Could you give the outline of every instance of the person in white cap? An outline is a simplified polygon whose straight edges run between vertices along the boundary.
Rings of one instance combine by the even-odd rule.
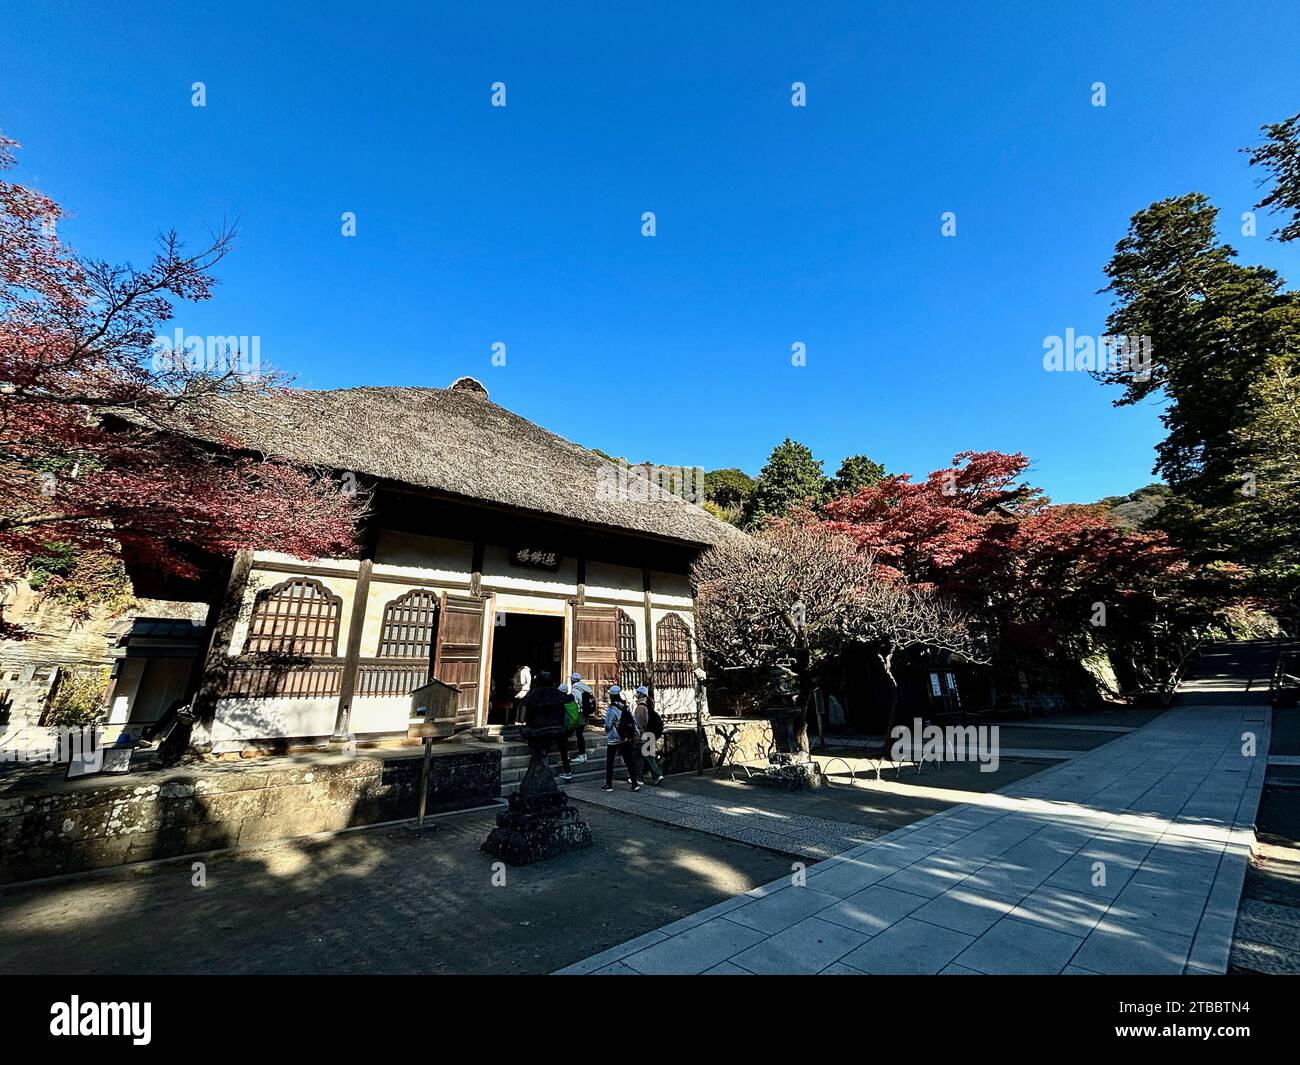
[[[609,705],[605,718],[606,742],[606,781],[601,791],[613,791],[613,773],[616,760],[620,753],[627,768],[632,792],[641,790],[636,769],[636,756],[635,747],[638,731],[633,713],[622,696],[620,686],[616,684],[609,687]]]
[[[575,735],[578,753],[572,760],[576,763],[585,763],[587,759],[584,734],[587,721],[597,710],[597,704],[593,691],[582,679],[580,673],[574,672],[570,678],[570,690],[581,711]]]

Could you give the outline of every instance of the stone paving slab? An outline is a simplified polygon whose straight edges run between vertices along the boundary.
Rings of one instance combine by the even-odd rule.
[[[1296,928],[1294,908],[1252,899],[1245,899],[1235,923],[1236,937],[1231,950],[1233,964],[1258,972],[1280,975],[1300,975],[1300,929]]]
[[[568,787],[568,792],[575,799],[654,820],[816,861],[822,861],[879,837],[886,830],[809,815],[779,813],[752,803],[750,795],[728,802],[674,788],[670,778],[662,787],[644,786],[637,793],[620,783],[613,792],[601,792],[598,780]]]
[[[1267,763],[1270,721],[1265,707],[1198,707],[1168,711],[1134,732],[962,805],[853,846],[808,870],[803,886],[791,878],[772,882],[702,914],[659,930],[665,937],[608,960],[645,973],[724,971],[820,973],[1224,973]],[[663,815],[679,802],[670,792],[638,804]],[[771,832],[790,838],[809,827],[791,825]],[[1255,755],[1243,753],[1243,734],[1255,736]],[[708,823],[719,816],[697,809],[695,819]],[[561,972],[595,971],[584,962]]]

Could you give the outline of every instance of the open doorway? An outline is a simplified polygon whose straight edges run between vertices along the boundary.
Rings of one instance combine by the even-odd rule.
[[[514,720],[512,712],[514,692],[511,680],[521,665],[527,665],[534,677],[541,671],[549,671],[558,684],[562,682],[564,627],[563,617],[497,612],[493,634],[490,668],[490,690],[487,723],[498,725],[510,724]]]

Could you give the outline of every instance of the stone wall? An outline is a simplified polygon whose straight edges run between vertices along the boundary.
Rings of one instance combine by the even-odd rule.
[[[95,778],[0,790],[0,883],[4,883],[270,841],[412,817],[417,809],[422,757],[411,755],[389,757],[313,755],[302,758],[270,758],[165,771],[145,770],[123,778]],[[484,805],[500,794],[500,751],[444,747],[432,758],[428,813]]]
[[[206,615],[205,605],[146,599],[133,600],[128,610],[119,614],[105,608],[95,609],[86,620],[76,620],[69,609],[56,603],[43,602],[26,581],[19,581],[7,595],[0,589],[6,619],[19,625],[31,635],[28,640],[0,641],[0,693],[8,692],[7,702],[0,709],[0,735],[8,748],[23,749],[22,734],[27,727],[35,730],[59,669],[81,672],[108,671],[114,658],[111,648],[118,634],[126,629],[134,617],[141,616],[187,619],[201,622]],[[44,742],[43,736],[36,736],[36,743]]]
[[[717,765],[729,736],[733,740],[727,762],[766,762],[768,755],[774,750],[771,721],[761,718],[715,718],[705,721],[704,729],[709,751],[706,769]],[[665,774],[697,770],[700,761],[695,726],[670,726],[661,740],[658,759]]]

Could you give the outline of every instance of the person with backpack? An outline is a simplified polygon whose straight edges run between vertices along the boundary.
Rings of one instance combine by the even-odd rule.
[[[634,715],[621,693],[621,687],[615,684],[609,687],[609,704],[605,717],[606,743],[606,781],[601,790],[608,792],[613,791],[613,775],[615,763],[620,753],[627,768],[632,792],[640,790],[636,767],[635,748],[638,732]]]
[[[571,757],[571,762],[586,761],[585,748],[582,738],[582,713],[578,697],[572,692],[568,684],[561,684],[558,689],[565,700],[565,726],[566,730],[565,743],[567,749],[568,739],[576,734],[579,738],[578,743],[582,755]]]
[[[570,690],[580,709],[579,719],[575,732],[578,753],[573,759],[573,763],[586,763],[587,757],[584,732],[589,720],[598,710],[596,698],[592,690],[582,679],[580,673],[574,672],[570,678]]]
[[[553,679],[548,672],[541,671],[534,680],[526,700],[524,725],[526,729],[553,729],[563,726],[565,722],[565,706],[568,696],[555,687]],[[562,769],[560,779],[564,782],[571,782],[572,776],[567,745],[567,734],[562,733],[547,739],[541,746],[548,754],[550,745],[554,741],[559,751]]]
[[[656,757],[657,743],[664,730],[662,719],[654,708],[652,699],[646,686],[639,686],[636,690],[636,706],[634,717],[640,733],[638,744],[642,759],[650,774],[650,783],[661,787],[664,777]]]

